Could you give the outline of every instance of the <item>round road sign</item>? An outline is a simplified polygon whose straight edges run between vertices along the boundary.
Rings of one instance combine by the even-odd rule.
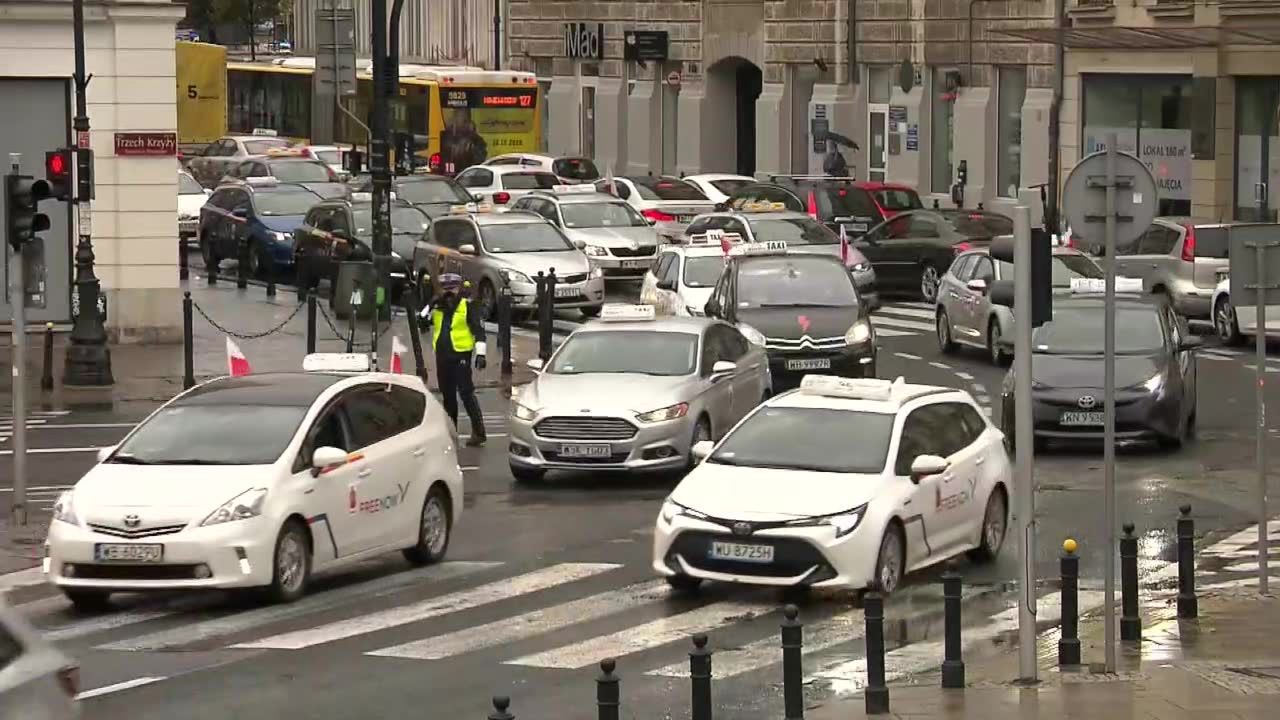
[[[1062,199],[1063,211],[1073,234],[1081,237],[1097,248],[1103,246],[1105,234],[1107,152],[1103,150],[1086,156],[1072,169],[1065,182]],[[1115,242],[1117,249],[1126,248],[1136,241],[1149,227],[1156,214],[1158,205],[1157,186],[1149,168],[1132,154],[1116,150],[1115,176],[1123,185],[1116,188],[1116,212],[1117,216]]]
[[[672,71],[667,75],[666,80],[667,84],[674,87],[678,87],[681,83],[681,75],[679,71]]]

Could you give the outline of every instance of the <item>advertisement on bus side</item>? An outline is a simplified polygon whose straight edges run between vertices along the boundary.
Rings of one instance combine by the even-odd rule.
[[[505,88],[475,88],[441,87],[440,92],[444,126],[439,147],[445,173],[459,172],[467,167],[484,162],[488,157],[512,152],[536,152],[538,148],[537,126],[538,92],[537,87]]]

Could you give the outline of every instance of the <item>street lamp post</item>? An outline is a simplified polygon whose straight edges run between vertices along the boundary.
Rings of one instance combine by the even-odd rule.
[[[85,54],[84,0],[73,0],[74,50],[76,98],[76,114],[72,123],[75,131],[73,147],[77,168],[77,186],[72,195],[72,203],[76,211],[78,241],[74,257],[76,272],[74,286],[73,309],[78,308],[67,349],[63,383],[69,386],[108,386],[114,383],[105,325],[99,308],[105,308],[99,280],[94,269],[95,258],[91,238],[91,192],[84,192],[83,188],[92,188],[92,178],[85,178],[93,163],[81,161],[81,152],[89,153],[89,119],[87,113],[86,89],[90,78],[86,75]]]

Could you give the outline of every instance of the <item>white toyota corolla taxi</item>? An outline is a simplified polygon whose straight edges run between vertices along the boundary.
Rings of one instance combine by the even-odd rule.
[[[694,589],[704,580],[779,586],[804,586],[893,591],[907,573],[967,552],[980,561],[997,556],[1006,534],[1013,473],[1001,436],[966,391],[878,379],[853,379],[811,375],[804,378],[799,389],[775,396],[752,411],[716,445],[702,441],[692,451],[703,460],[672,492],[657,517],[654,545],[654,570],[678,589]]]
[[[288,602],[304,595],[312,572],[400,549],[409,561],[421,565],[442,559],[463,506],[463,480],[456,453],[456,434],[446,414],[417,376],[369,372],[367,356],[319,354],[306,357],[304,372],[255,374],[211,380],[176,396],[132,430],[118,446],[101,450],[99,463],[57,500],[45,548],[44,573],[78,607],[102,606],[113,591],[263,587],[275,601]]]

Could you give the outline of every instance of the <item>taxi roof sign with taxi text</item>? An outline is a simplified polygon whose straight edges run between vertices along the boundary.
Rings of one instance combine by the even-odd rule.
[[[590,184],[572,185],[565,185],[561,184],[552,186],[553,192],[559,194],[571,194],[575,193],[582,194],[596,194],[600,192],[595,186]]]
[[[653,321],[657,315],[653,305],[634,304],[606,304],[601,307],[600,320],[608,322]]]
[[[1105,278],[1090,278],[1076,277],[1071,279],[1070,286],[1071,294],[1105,294]],[[1143,280],[1139,278],[1125,277],[1115,277],[1115,289],[1117,293],[1142,293],[1144,289]]]
[[[743,204],[739,209],[740,212],[754,213],[769,212],[781,212],[786,210],[786,203],[778,202],[748,202]]]
[[[892,397],[894,389],[906,386],[902,376],[892,381],[875,378],[848,378],[824,375],[807,375],[801,380],[800,391],[804,394],[860,400],[887,401]]]
[[[736,245],[730,249],[729,253],[732,255],[742,256],[786,254],[788,249],[787,242],[779,240],[769,240],[771,241],[743,243]]]
[[[303,364],[303,370],[307,372],[333,372],[354,373],[369,372],[371,368],[370,359],[367,354],[353,353],[313,353],[304,357]]]

